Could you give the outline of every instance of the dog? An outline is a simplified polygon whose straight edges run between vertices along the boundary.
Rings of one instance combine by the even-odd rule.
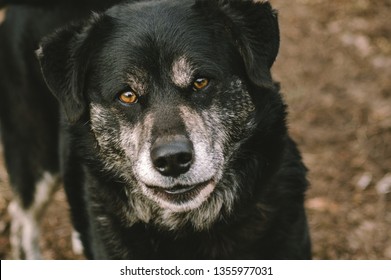
[[[37,244],[39,219],[57,185],[63,182],[69,203],[73,225],[82,242],[86,258],[94,259],[311,259],[311,245],[304,204],[307,187],[306,170],[296,145],[289,135],[286,123],[286,108],[277,83],[272,80],[271,69],[279,50],[279,31],[277,14],[268,1],[242,0],[145,0],[132,1],[85,1],[78,5],[60,4],[45,8],[9,7],[6,20],[0,28],[1,94],[0,116],[5,158],[15,196],[9,207],[12,218],[11,241],[16,257],[40,258]],[[49,5],[44,1],[36,1],[40,6]]]

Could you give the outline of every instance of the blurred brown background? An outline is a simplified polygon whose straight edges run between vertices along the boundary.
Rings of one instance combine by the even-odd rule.
[[[311,171],[309,177],[311,184],[306,203],[312,235],[314,259],[391,259],[391,23],[391,0],[289,0],[271,0],[272,5],[279,10],[281,34],[281,51],[273,69],[275,79],[281,82],[284,95],[289,106],[289,125],[291,133],[301,148],[305,162]],[[44,257],[50,259],[65,259],[78,257],[73,254],[70,248],[70,227],[64,194],[61,190],[56,195],[44,221],[42,246],[44,250]],[[9,258],[9,218],[6,208],[11,196],[1,158],[0,163],[0,259]]]

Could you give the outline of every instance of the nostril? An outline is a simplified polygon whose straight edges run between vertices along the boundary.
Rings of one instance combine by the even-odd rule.
[[[177,159],[178,163],[182,165],[184,165],[191,164],[193,157],[192,153],[180,153],[179,155],[178,153]]]
[[[186,173],[190,168],[193,161],[193,148],[192,144],[186,137],[180,136],[174,136],[170,137],[166,137],[161,139],[157,139],[151,148],[150,156],[155,169],[160,173],[165,176],[177,177],[181,174]]]
[[[157,158],[153,163],[156,168],[160,169],[164,169],[167,165],[168,163],[166,159],[162,157],[161,158]]]

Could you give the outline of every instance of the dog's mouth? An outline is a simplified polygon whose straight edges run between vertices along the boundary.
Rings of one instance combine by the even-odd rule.
[[[215,186],[215,181],[212,179],[205,182],[193,185],[177,185],[173,187],[167,188],[155,186],[147,186],[148,189],[151,190],[154,195],[168,202],[179,204],[183,204],[195,200],[199,198],[203,201],[212,192]]]
[[[185,186],[180,185],[167,189],[158,189],[158,191],[162,191],[166,193],[167,194],[172,195],[176,195],[185,194],[201,186],[199,185],[189,186]]]

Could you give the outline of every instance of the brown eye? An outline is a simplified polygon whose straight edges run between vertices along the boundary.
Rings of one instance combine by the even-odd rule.
[[[124,92],[120,94],[119,94],[118,98],[122,103],[127,104],[132,104],[137,103],[138,99],[138,95],[136,93],[129,91],[125,92]]]
[[[205,78],[200,78],[196,79],[193,83],[193,89],[196,91],[201,90],[205,88],[209,85],[209,79]]]

